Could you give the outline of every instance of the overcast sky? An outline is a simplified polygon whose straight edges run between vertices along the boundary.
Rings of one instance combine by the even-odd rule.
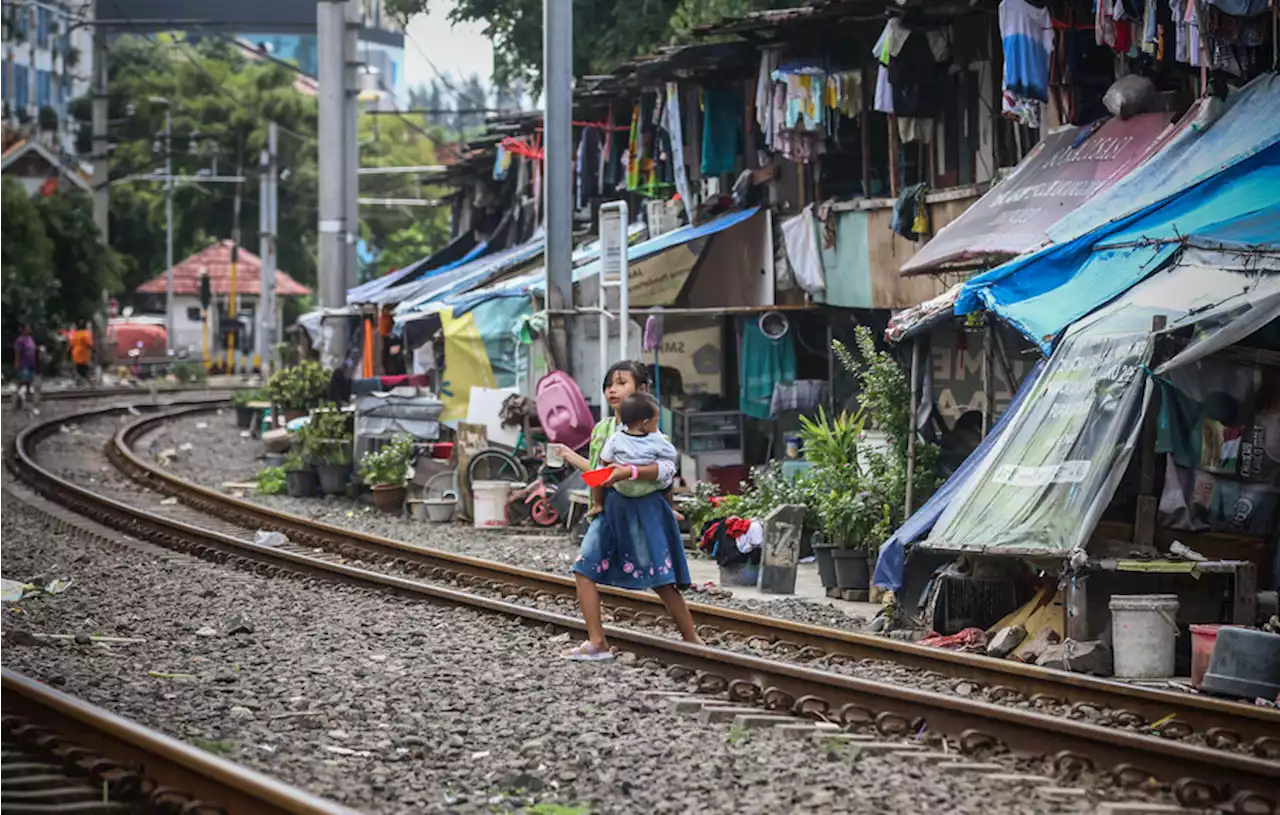
[[[447,18],[455,3],[451,0],[431,0],[429,14],[418,15],[411,19],[407,28],[405,51],[407,88],[428,84],[436,75],[428,60],[442,72],[464,78],[477,73],[487,87],[490,83],[493,69],[493,55],[491,43],[482,33],[483,23],[475,23],[453,26]]]

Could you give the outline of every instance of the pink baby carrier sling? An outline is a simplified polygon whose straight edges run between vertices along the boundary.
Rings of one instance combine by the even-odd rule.
[[[594,419],[587,403],[575,381],[563,371],[553,371],[540,379],[536,387],[535,401],[540,424],[549,441],[563,444],[574,451],[589,443],[594,424]]]

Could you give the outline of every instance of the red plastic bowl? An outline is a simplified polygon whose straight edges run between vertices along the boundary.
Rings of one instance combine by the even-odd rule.
[[[608,479],[612,473],[612,467],[607,467],[585,472],[583,475],[584,482],[591,487],[602,487]]]

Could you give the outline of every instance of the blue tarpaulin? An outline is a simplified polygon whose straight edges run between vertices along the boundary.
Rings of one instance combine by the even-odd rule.
[[[1064,328],[1123,293],[1167,262],[1182,245],[1198,245],[1209,239],[1207,229],[1237,243],[1252,243],[1263,232],[1280,176],[1280,80],[1269,74],[1257,79],[1230,99],[1221,118],[1203,133],[1188,126],[1148,162],[1055,226],[1049,234],[1060,242],[1038,252],[1018,258],[966,283],[956,302],[956,314],[990,309],[1047,351]]]
[[[1030,371],[1004,412],[988,434],[962,464],[902,526],[881,546],[872,581],[875,586],[897,592],[902,587],[906,558],[906,547],[925,537],[964,483],[979,466],[999,440],[1010,419],[1016,412],[1042,371],[1044,364],[1041,360]]]
[[[663,234],[657,237],[628,247],[628,262],[633,263],[701,238],[708,237],[745,221],[760,211],[757,206],[748,209],[724,215],[700,225],[683,227]],[[545,270],[538,269],[491,286],[444,296],[439,299],[453,307],[456,313],[463,313],[490,298],[526,296],[530,294],[541,294],[545,289]],[[589,260],[573,270],[574,284],[599,274],[599,248],[597,244],[593,249],[584,253]]]
[[[445,271],[472,260],[483,254],[487,248],[487,242],[477,243],[472,233],[468,232],[454,238],[446,246],[426,257],[388,274],[347,290],[347,303],[352,304],[375,302],[375,297],[393,287],[406,284],[418,278]]]
[[[400,315],[423,310],[440,299],[474,289],[491,281],[494,277],[535,259],[543,253],[545,239],[538,237],[523,244],[481,258],[416,283],[397,307],[396,314]]]

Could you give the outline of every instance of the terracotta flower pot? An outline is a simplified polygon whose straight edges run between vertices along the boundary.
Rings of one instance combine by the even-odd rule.
[[[374,505],[382,511],[392,513],[400,513],[406,496],[406,486],[402,484],[385,484],[371,486]]]

